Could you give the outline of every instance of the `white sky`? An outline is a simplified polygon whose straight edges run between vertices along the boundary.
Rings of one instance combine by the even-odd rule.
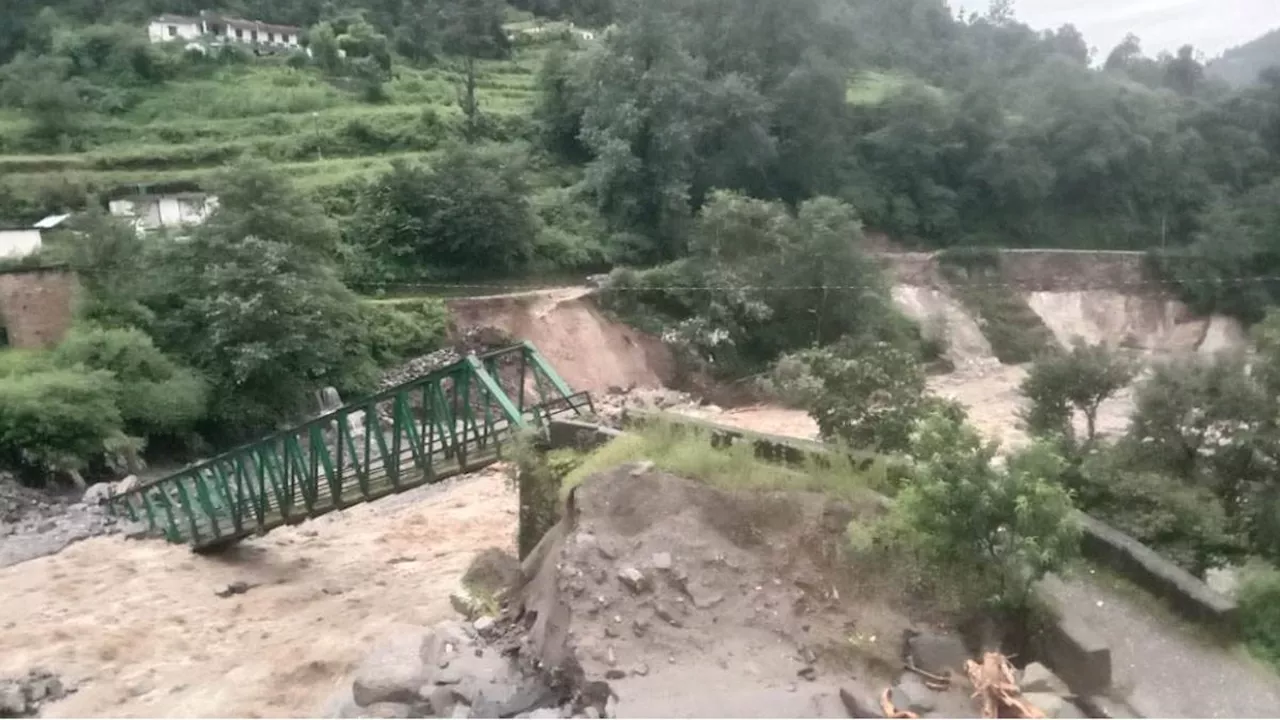
[[[1174,52],[1183,44],[1190,43],[1211,59],[1228,49],[1254,39],[1280,26],[1280,0],[1014,0],[1014,11],[1019,20],[1037,29],[1053,29],[1070,22],[1080,29],[1089,45],[1103,58],[1131,31],[1140,38],[1145,54],[1153,56],[1163,50]],[[967,10],[985,11],[988,0],[953,0],[953,6],[962,5]]]

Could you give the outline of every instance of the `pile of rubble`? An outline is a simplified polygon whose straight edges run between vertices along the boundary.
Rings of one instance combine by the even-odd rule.
[[[614,387],[606,394],[593,398],[597,416],[601,422],[611,427],[620,428],[626,412],[631,409],[653,411],[663,411],[713,415],[719,412],[717,408],[699,400],[689,393],[663,388],[620,388]]]
[[[92,485],[79,498],[23,487],[10,476],[0,474],[0,568],[28,560],[56,553],[72,543],[88,538],[114,533],[122,533],[132,537],[144,535],[147,528],[111,515],[106,510],[104,503],[111,492],[124,492],[139,482],[134,475],[119,482]]]
[[[60,700],[75,689],[66,686],[59,677],[43,669],[33,669],[25,677],[15,678],[0,678],[0,718],[20,718],[37,716],[44,703]]]
[[[380,380],[379,388],[385,390],[405,383],[460,361],[470,354],[480,355],[518,344],[510,335],[500,329],[488,327],[473,327],[456,332],[448,347],[414,359],[385,373]]]

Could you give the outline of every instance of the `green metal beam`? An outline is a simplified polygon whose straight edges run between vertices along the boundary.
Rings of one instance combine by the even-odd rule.
[[[196,551],[213,551],[258,534],[455,475],[496,461],[502,443],[518,430],[529,426],[528,413],[541,425],[546,416],[574,413],[592,405],[589,394],[575,395],[529,343],[479,357],[473,356],[286,430],[112,498],[107,506],[112,513],[147,522],[153,531],[164,534],[171,542],[191,544]],[[524,382],[531,371],[539,390],[539,404],[526,405]],[[503,388],[515,380],[519,399],[513,400]]]

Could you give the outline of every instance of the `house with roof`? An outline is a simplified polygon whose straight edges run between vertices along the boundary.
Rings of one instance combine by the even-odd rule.
[[[204,222],[217,206],[219,198],[190,183],[177,182],[162,184],[126,186],[110,191],[107,198],[108,211],[113,216],[129,221],[139,233],[156,230],[174,230],[198,225]]]
[[[246,20],[203,10],[198,16],[184,16],[165,13],[152,19],[147,29],[151,42],[156,43],[179,41],[198,46],[215,45],[235,43],[262,49],[284,49],[300,47],[302,32],[301,27],[266,23],[255,20]]]
[[[0,259],[14,260],[28,257],[39,252],[43,247],[45,234],[55,230],[69,218],[69,214],[48,216],[31,226],[0,227]]]

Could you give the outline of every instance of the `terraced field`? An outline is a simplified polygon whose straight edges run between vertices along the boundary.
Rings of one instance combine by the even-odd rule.
[[[30,120],[15,111],[0,111],[0,196],[21,208],[75,203],[87,193],[101,194],[125,186],[200,182],[222,166],[248,156],[270,160],[304,188],[321,191],[387,167],[393,159],[426,157],[458,132],[462,116],[457,101],[461,75],[457,64],[446,60],[428,69],[395,64],[393,79],[385,84],[386,101],[367,103],[358,89],[311,68],[296,69],[280,59],[264,58],[237,65],[207,68],[198,78],[187,77],[148,89],[123,114],[90,114],[59,152],[31,152]],[[547,47],[519,48],[511,60],[480,62],[478,96],[487,119],[485,135],[495,142],[515,141],[526,135],[535,95],[536,73]]]

